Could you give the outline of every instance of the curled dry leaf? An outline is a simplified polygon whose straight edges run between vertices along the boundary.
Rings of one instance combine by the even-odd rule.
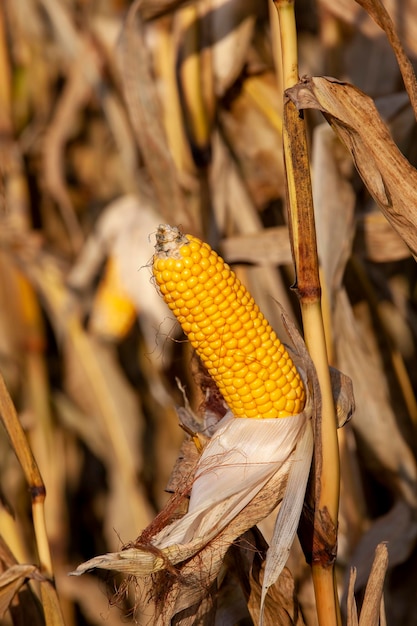
[[[329,78],[313,77],[305,79],[286,92],[288,96],[299,109],[313,108],[321,110],[332,127],[350,151],[357,169],[367,188],[386,217],[408,246],[416,258],[417,255],[417,218],[413,208],[417,201],[417,172],[401,153],[392,139],[386,126],[380,117],[371,98],[351,85]]]
[[[44,579],[39,572],[38,568],[34,565],[26,564],[16,564],[11,566],[0,575],[0,617],[3,618],[15,595],[26,581],[31,578],[40,581]]]
[[[384,477],[385,485],[389,487],[395,497],[403,498],[412,508],[417,509],[417,466],[411,450],[400,430],[390,401],[388,385],[378,353],[370,349],[367,327],[360,324],[354,317],[346,292],[342,290],[337,297],[334,314],[335,326],[337,330],[336,348],[339,365],[352,379],[357,407],[355,417],[352,423],[360,448],[364,453],[363,459],[372,473],[380,479]],[[369,395],[369,388],[378,390],[378,395]]]

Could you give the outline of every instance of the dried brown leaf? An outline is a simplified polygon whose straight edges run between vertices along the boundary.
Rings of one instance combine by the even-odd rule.
[[[340,287],[348,260],[351,254],[355,223],[354,216],[356,197],[350,180],[352,167],[351,159],[347,151],[326,123],[314,129],[313,143],[312,164],[314,175],[312,183],[317,240],[321,267],[328,292],[328,299],[332,302],[334,293]]]
[[[282,137],[265,114],[258,107],[254,106],[253,100],[244,89],[231,103],[227,109],[223,108],[219,110],[219,123],[233,154],[237,161],[250,194],[256,207],[261,210],[271,201],[284,196],[284,176],[282,146]],[[270,106],[273,110],[273,89],[268,89],[267,93],[271,99]],[[266,74],[264,78],[269,88],[270,77]]]
[[[0,617],[3,618],[5,613],[8,609],[15,595],[28,578],[34,578],[39,580],[43,579],[38,572],[38,568],[34,565],[18,564],[11,566],[0,575]]]
[[[223,252],[229,263],[253,263],[259,265],[269,264],[274,265],[289,265],[292,261],[291,251],[287,226],[273,227],[252,234],[231,236],[221,242],[221,247]]]
[[[119,69],[122,80],[124,94],[136,140],[140,149],[158,201],[160,210],[165,222],[170,223],[174,214],[177,221],[188,227],[198,225],[199,221],[198,216],[191,216],[185,204],[183,193],[180,187],[174,162],[169,150],[162,122],[162,111],[151,69],[149,51],[145,39],[145,28],[138,11],[141,5],[141,0],[136,0],[130,7],[121,39]]]
[[[154,286],[149,265],[154,249],[150,236],[161,222],[162,218],[154,207],[154,200],[149,195],[144,187],[141,196],[128,195],[123,196],[106,206],[96,223],[93,231],[87,240],[68,276],[68,284],[73,288],[85,293],[93,286],[103,261],[110,255],[117,265],[121,286],[134,305],[143,331],[149,352],[148,357],[156,360],[160,355],[156,347],[163,344],[168,336],[176,331],[176,321]],[[100,310],[95,310],[93,302],[92,316],[100,315]]]
[[[417,544],[417,513],[404,500],[399,500],[386,515],[379,517],[370,527],[368,531],[364,534],[350,559],[351,565],[355,567],[357,573],[355,585],[357,590],[365,587],[371,572],[375,551],[380,544],[386,542],[385,550],[389,556],[391,569],[407,560]]]
[[[77,115],[91,95],[91,86],[84,75],[82,69],[84,62],[84,58],[77,63],[71,66],[66,86],[54,112],[54,118],[49,126],[45,137],[43,150],[44,158],[44,167],[45,185],[52,198],[56,201],[67,229],[74,250],[78,250],[82,243],[83,237],[81,229],[77,219],[65,179],[65,166],[64,151],[65,145],[72,133]]]
[[[285,568],[277,581],[273,586],[269,588],[268,595],[266,599],[263,620],[264,626],[304,626],[304,620],[297,604],[294,580],[289,570]],[[259,609],[261,593],[261,582],[251,576],[251,591],[248,603],[248,607],[255,623],[258,623],[260,615]]]
[[[234,231],[243,235],[256,234],[260,235],[263,231],[262,223],[236,164],[219,135],[214,140],[214,151],[211,178],[211,184],[213,191],[213,203],[219,228],[226,230],[230,220]],[[276,331],[278,336],[282,336],[282,323],[273,299],[280,302],[286,311],[291,311],[291,303],[288,296],[288,290],[276,268],[269,265],[250,267],[249,279],[246,284],[263,312]],[[225,255],[226,261],[230,260]]]
[[[231,87],[241,72],[246,61],[249,47],[253,34],[258,8],[257,2],[253,0],[216,0],[207,4],[209,9],[202,19],[208,22],[207,27],[211,39],[214,79],[215,92],[217,97],[222,97],[227,89]]]
[[[357,226],[353,248],[355,253],[368,260],[379,263],[401,260],[410,257],[410,250],[405,244],[403,240],[386,219],[380,212],[374,212],[357,217]]]
[[[372,100],[359,90],[349,84],[326,78],[315,77],[306,79],[286,92],[299,109],[314,108],[321,110],[332,127],[350,151],[357,169],[369,191],[384,214],[408,246],[417,257],[417,218],[413,209],[417,200],[417,172],[401,153],[393,141],[386,126],[381,119]]]
[[[117,521],[106,516],[108,536],[110,544],[119,542],[114,532],[115,525],[123,537],[128,537],[147,525],[151,515],[151,509],[142,486],[136,478],[142,462],[142,456],[136,444],[142,424],[140,408],[135,395],[123,375],[114,350],[88,334],[83,328],[78,309],[70,292],[65,289],[62,270],[51,256],[44,254],[25,266],[25,271],[45,301],[50,318],[62,347],[66,373],[65,386],[69,395],[80,407],[83,412],[95,420],[96,427],[101,429],[108,445],[107,453],[102,460],[111,472],[111,482],[116,489],[110,495],[107,505],[112,508],[112,498],[119,503],[123,500],[125,507],[116,506],[111,510],[119,516]]]
[[[417,84],[412,64],[406,55],[394,24],[387,10],[380,0],[356,0],[368,13],[384,31],[396,56],[402,75],[405,87],[409,95],[412,106],[417,117]]]
[[[30,624],[34,626],[45,626],[45,622],[40,603],[36,595],[29,585],[21,586],[9,607],[15,626],[26,626],[26,624]],[[15,567],[32,568],[33,565],[26,564],[18,566],[15,558],[2,536],[0,534],[0,559],[2,566],[2,571],[15,571]],[[37,580],[44,580],[44,578],[39,572],[37,567],[34,572],[27,577]]]
[[[42,602],[45,618],[45,626],[65,626],[65,625],[59,600],[55,586],[50,580],[43,580],[40,587]]]
[[[372,343],[369,328],[360,324],[355,318],[345,291],[341,290],[337,297],[334,310],[335,344],[338,365],[352,380],[356,403],[356,413],[352,423],[360,448],[363,452],[362,458],[368,469],[378,477],[396,496],[404,499],[413,508],[417,506],[417,466],[411,450],[400,431],[390,399],[386,377],[379,355]]]
[[[338,0],[338,3],[331,0],[320,0],[320,5],[328,11],[339,18],[343,22],[351,24],[355,29],[360,31],[369,37],[377,38],[380,34],[380,30],[370,17],[361,7],[356,5],[349,0]],[[406,0],[401,6],[401,11],[395,0],[384,0],[384,4],[388,12],[393,18],[396,29],[400,32],[405,44],[409,50],[415,54],[417,51],[417,24],[415,19],[416,15],[415,3],[411,0]],[[406,22],[408,28],[403,28]]]
[[[350,571],[349,581],[347,595],[347,610],[346,612],[347,626],[358,626],[358,618],[356,602],[354,592],[356,577],[356,570],[353,566]]]
[[[381,605],[385,575],[388,565],[388,552],[386,543],[382,543],[377,546],[375,553],[375,557],[372,568],[366,588],[364,599],[359,620],[359,626],[378,626],[381,609]]]
[[[275,508],[276,504],[282,496],[286,482],[286,471],[274,476],[265,487],[229,525],[229,526],[204,548],[200,551],[180,569],[180,578],[173,586],[164,602],[163,613],[164,619],[188,608],[199,604],[206,595],[208,590],[220,571],[226,551],[232,542],[244,532],[256,524],[259,520],[267,515]],[[167,622],[162,620],[161,625]]]

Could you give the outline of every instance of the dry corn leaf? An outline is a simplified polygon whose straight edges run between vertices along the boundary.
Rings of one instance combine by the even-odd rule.
[[[136,444],[140,439],[139,432],[143,425],[140,409],[137,399],[122,373],[113,350],[84,331],[76,304],[69,292],[65,290],[62,271],[53,259],[45,254],[25,266],[25,271],[43,299],[63,352],[66,369],[65,385],[70,396],[103,432],[108,444],[107,454],[102,460],[110,474],[109,480],[114,489],[110,491],[110,497],[106,504],[113,513],[105,517],[107,534],[110,543],[119,544],[114,532],[115,526],[123,537],[131,536],[138,529],[146,526],[151,516],[151,508],[137,477],[142,461],[142,456]]]
[[[361,2],[355,3],[348,0],[340,0],[336,3],[331,0],[320,0],[320,5],[326,8],[326,10],[335,15],[342,21],[350,24],[356,29],[358,29],[366,35],[373,38],[380,36],[381,31],[371,18],[358,4],[362,4]],[[393,18],[395,26],[400,33],[409,51],[417,53],[417,26],[415,18],[416,8],[413,0],[407,0],[400,8],[395,0],[384,0],[384,4],[388,12]],[[406,22],[407,28],[402,27]]]
[[[24,626],[28,624],[35,626],[44,626],[45,622],[39,600],[29,585],[26,585],[18,590],[13,602],[10,607],[14,622],[18,626]],[[9,547],[6,543],[4,537],[0,534],[0,553],[1,571],[7,573],[8,570],[15,571],[15,567],[31,568],[34,565],[26,564],[19,566]],[[33,579],[43,579],[39,572],[38,567],[33,574]]]
[[[335,342],[338,365],[352,380],[355,392],[356,412],[352,425],[361,448],[366,450],[363,459],[370,471],[390,489],[395,496],[404,499],[413,508],[417,508],[417,466],[411,450],[400,431],[390,399],[387,381],[379,353],[373,348],[369,328],[356,320],[345,291],[343,289],[337,296],[334,313]],[[369,389],[378,390],[377,394],[370,394]]]
[[[71,198],[66,183],[66,173],[64,148],[74,131],[76,117],[91,96],[91,87],[83,72],[84,57],[75,65],[71,66],[66,86],[54,112],[54,118],[49,126],[45,137],[43,150],[44,158],[43,168],[46,188],[51,196],[56,202],[61,212],[62,217],[67,229],[74,250],[78,250],[82,244],[83,238],[82,232],[76,216]]]
[[[221,249],[228,263],[252,263],[258,265],[289,265],[292,261],[288,230],[286,226],[280,227],[271,227],[252,234],[231,236],[221,242]]]
[[[232,101],[227,108],[223,107],[219,111],[219,123],[228,144],[237,162],[254,204],[258,209],[262,209],[271,201],[284,196],[284,175],[282,145],[282,138],[280,132],[276,129],[270,116],[265,115],[265,111],[254,105],[253,99],[246,90],[242,90]],[[278,97],[270,87],[270,76],[266,73],[263,77],[266,83],[265,95],[269,100],[269,108],[274,109],[273,96]]]
[[[15,595],[26,581],[31,578],[41,580],[44,578],[39,574],[38,568],[34,565],[24,564],[17,564],[11,566],[0,575],[0,617],[3,618],[11,603]]]
[[[396,230],[395,231],[386,218],[378,211],[374,211],[370,213],[358,216],[357,220],[355,237],[353,248],[355,254],[368,260],[378,263],[401,260],[410,257],[410,251]]]
[[[356,200],[350,179],[352,171],[351,159],[347,151],[326,123],[315,128],[313,138],[312,166],[314,174],[312,183],[315,212],[316,232],[320,261],[330,300],[331,301],[335,292],[340,288],[347,262],[351,254],[352,243],[354,234],[354,213]]]
[[[385,576],[388,565],[388,552],[386,543],[380,543],[375,550],[375,557],[367,584],[365,594],[359,619],[359,626],[377,626],[380,624],[381,606]]]
[[[162,104],[163,122],[169,148],[179,173],[182,185],[191,193],[199,188],[195,179],[196,169],[191,153],[190,145],[187,140],[183,120],[176,67],[177,63],[176,53],[175,20],[175,16],[161,20],[156,20],[152,25],[152,31],[154,69],[157,79],[157,85],[160,99]]]
[[[270,588],[265,603],[263,621],[264,626],[304,626],[304,621],[301,612],[298,607],[295,594],[295,586],[293,577],[288,569],[284,568],[275,584]],[[259,575],[256,570],[252,572],[251,581],[251,591],[248,603],[248,607],[255,623],[259,623],[260,615],[260,602],[262,585],[253,575]]]
[[[199,551],[225,528],[254,498],[278,471],[281,466],[285,466],[286,471],[295,446],[305,428],[305,416],[301,414],[288,420],[261,420],[236,419],[230,413],[222,421],[200,457],[194,478],[189,508],[184,517],[159,531],[152,539],[152,544],[158,549],[156,553],[147,553],[146,546],[128,549],[118,554],[97,557],[79,567],[77,574],[93,567],[116,569],[138,575],[144,575],[165,568],[164,554],[173,565],[188,558]],[[268,425],[261,429],[263,423]]]
[[[208,4],[208,9],[202,19],[208,22],[208,26],[211,42],[215,93],[218,98],[222,97],[228,88],[230,88],[241,73],[247,58],[249,46],[252,38],[256,19],[259,8],[257,2],[253,0],[227,0],[214,0]]]
[[[178,87],[178,92],[181,104],[183,125],[188,139],[194,163],[197,168],[204,168],[209,164],[211,157],[211,134],[215,108],[214,97],[212,50],[208,45],[204,45],[211,33],[204,18],[206,9],[212,5],[203,1],[197,4],[188,4],[176,13],[174,20],[174,34],[177,45],[176,56],[176,76]],[[207,218],[203,215],[201,219],[204,224]],[[200,203],[204,195],[200,193]]]
[[[182,546],[172,546],[146,552],[146,546],[128,549],[123,553],[98,557],[80,566],[76,573],[81,573],[92,567],[116,568],[137,575],[163,568],[169,562],[171,567],[185,558],[184,564],[178,563],[177,568],[179,577],[174,576],[171,580],[172,585],[167,585],[168,580],[164,577],[165,587],[160,588],[163,594],[162,603],[162,614],[159,621],[155,620],[155,624],[166,624],[169,619],[187,609],[187,613],[194,616],[219,572],[227,549],[234,540],[272,510],[282,495],[289,463],[285,463],[281,470],[272,476],[266,484],[251,501],[246,498],[247,505],[243,509],[239,507],[235,509],[236,517],[225,526],[221,521],[217,529],[213,526],[220,510],[218,505],[212,517],[210,509],[210,500],[206,500],[206,519],[202,518],[202,524],[209,524],[210,539],[198,537]],[[179,521],[178,530],[186,531],[188,525],[187,515],[194,515],[192,510]],[[217,464],[216,483],[219,488],[223,472]],[[176,522],[159,533],[163,535],[169,533],[170,527],[175,532]],[[157,536],[151,540],[151,544],[158,548]],[[232,449],[228,457],[235,456]],[[237,470],[241,475],[242,465]],[[235,472],[232,466],[228,466],[231,471]],[[262,469],[258,468],[258,474],[262,473]]]
[[[264,231],[260,217],[249,194],[237,165],[219,136],[215,136],[213,143],[213,162],[211,174],[211,185],[213,189],[213,203],[217,222],[223,231],[231,230],[242,235],[256,235],[261,236]],[[279,336],[285,336],[280,313],[273,300],[280,302],[284,310],[291,311],[291,303],[288,296],[288,290],[276,269],[268,264],[251,267],[246,277],[249,290]],[[226,255],[226,260],[230,261]]]
[[[299,109],[314,108],[321,110],[332,127],[345,144],[351,153],[356,167],[366,186],[386,217],[408,246],[414,255],[417,256],[417,219],[412,207],[417,203],[417,172],[401,153],[393,141],[386,126],[381,119],[372,100],[353,86],[328,78],[313,77],[304,80],[286,92],[288,96]]]
[[[383,590],[386,572],[388,565],[388,554],[386,542],[383,542],[377,545],[373,553],[373,560],[372,567],[367,584],[359,619],[355,598],[356,568],[352,566],[350,574],[347,601],[347,610],[346,614],[347,622],[347,626],[376,626],[386,624],[383,609]]]
[[[165,343],[166,337],[172,334],[176,327],[176,321],[154,287],[149,266],[153,251],[153,246],[147,233],[154,232],[161,221],[161,217],[153,207],[153,203],[143,189],[143,195],[139,197],[131,195],[124,196],[109,204],[98,219],[94,230],[87,240],[68,277],[68,283],[72,288],[85,292],[91,287],[105,258],[110,256],[116,265],[121,288],[135,308],[147,343],[150,358],[157,359],[160,355],[154,348]],[[92,311],[92,331],[107,331],[107,327],[98,326],[99,319],[117,322],[118,310],[113,304],[95,299]]]
[[[49,580],[43,580],[40,586],[41,597],[45,618],[45,626],[65,626],[59,599],[53,582]]]
[[[166,222],[170,222],[174,213],[177,220],[184,225],[191,225],[200,223],[197,215],[190,216],[184,201],[183,191],[180,187],[174,162],[169,150],[163,127],[161,107],[152,73],[148,47],[145,37],[145,27],[138,11],[141,3],[136,1],[130,7],[120,43],[119,69],[128,111],[137,143],[140,149],[158,201],[159,209]]]
[[[365,587],[369,579],[375,551],[381,543],[386,542],[386,551],[389,556],[389,567],[393,568],[398,565],[406,562],[417,543],[417,526],[416,522],[417,516],[416,510],[411,508],[404,500],[398,500],[387,514],[380,517],[374,522],[363,536],[351,555],[350,562],[357,572],[355,586],[357,591]]]
[[[379,0],[356,0],[383,30],[395,54],[403,79],[405,88],[409,95],[410,101],[417,117],[417,83],[412,64],[405,52],[399,37],[398,33],[401,29],[396,29],[395,25],[383,3]]]

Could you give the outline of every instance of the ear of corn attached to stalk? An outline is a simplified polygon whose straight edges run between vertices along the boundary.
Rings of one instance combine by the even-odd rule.
[[[275,418],[298,414],[303,410],[305,402],[305,390],[299,374],[287,351],[259,309],[254,300],[232,270],[210,246],[191,235],[183,235],[175,226],[159,225],[156,237],[156,250],[153,261],[153,270],[156,281],[165,300],[175,315],[208,371],[215,381],[233,414],[237,417],[260,418]]]

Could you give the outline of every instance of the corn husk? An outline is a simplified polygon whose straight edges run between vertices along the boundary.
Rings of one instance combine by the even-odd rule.
[[[277,519],[273,540],[267,554],[265,573],[262,589],[262,608],[269,587],[275,583],[285,564],[298,525],[312,458],[313,442],[311,421],[312,401],[308,396],[305,410],[298,415],[283,419],[259,420],[236,418],[229,412],[221,420],[198,460],[194,470],[182,486],[182,491],[174,495],[173,502],[175,506],[190,492],[188,511],[181,519],[171,521],[174,506],[168,504],[162,517],[157,518],[133,544],[121,551],[98,556],[80,565],[74,573],[78,575],[95,568],[115,570],[138,577],[142,577],[175,567],[188,582],[174,588],[169,597],[164,599],[164,607],[171,606],[172,614],[202,600],[207,589],[219,573],[224,556],[233,541],[273,511],[279,502],[283,501]],[[193,584],[193,592],[183,593],[188,584]],[[306,378],[305,371],[299,367],[302,374]]]
[[[299,522],[313,451],[313,439],[311,417],[314,413],[314,402],[320,402],[314,371],[301,341],[290,321],[285,316],[284,320],[297,351],[292,354],[304,379],[305,387],[312,392],[308,395],[305,410],[298,415],[287,418],[261,421],[234,417],[229,411],[218,424],[213,435],[206,445],[193,470],[183,480],[172,500],[136,541],[120,551],[98,556],[81,564],[73,574],[80,575],[93,568],[116,570],[135,577],[145,577],[156,574],[173,576],[168,590],[163,595],[163,617],[153,623],[163,624],[172,616],[187,608],[198,606],[207,598],[207,591],[218,576],[227,550],[236,539],[272,512],[282,500],[272,540],[266,556],[260,608],[261,620],[264,610],[267,591],[277,580],[285,565]],[[339,408],[341,424],[348,418],[353,410],[351,390],[344,377],[332,369],[336,403]],[[173,519],[174,513],[190,492],[188,511],[179,519]],[[300,364],[301,357],[309,373]]]
[[[184,517],[159,531],[152,539],[152,545],[162,552],[157,555],[149,553],[145,549],[131,548],[119,553],[93,559],[80,566],[77,570],[79,574],[93,567],[119,570],[136,575],[146,575],[164,567],[166,557],[172,565],[189,558],[227,527],[261,491],[270,480],[279,474],[281,483],[285,482],[291,463],[295,459],[294,452],[305,432],[310,430],[305,412],[289,419],[263,420],[237,419],[228,413],[205,448],[199,460],[193,481],[188,512]],[[306,445],[309,450],[303,455],[304,471],[308,475],[311,459],[312,445]],[[273,502],[265,503],[271,511],[277,504],[283,493],[279,492]],[[262,510],[260,518],[266,513]]]

